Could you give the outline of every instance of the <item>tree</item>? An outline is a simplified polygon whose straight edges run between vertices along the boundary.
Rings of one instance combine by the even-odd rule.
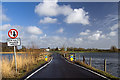
[[[56,47],[55,51],[59,51],[57,50],[60,48]]]
[[[47,48],[50,49],[50,47]]]
[[[110,51],[115,52],[117,52],[119,50],[115,47],[117,46],[111,46]]]
[[[24,46],[22,46],[22,51],[26,51],[26,47]]]

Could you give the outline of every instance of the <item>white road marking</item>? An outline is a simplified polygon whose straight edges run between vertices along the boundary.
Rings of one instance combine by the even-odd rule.
[[[51,61],[46,64],[38,69],[27,77],[27,78],[23,80],[25,80],[29,79],[29,78],[42,69],[52,62],[53,58],[53,56],[51,60]]]
[[[86,68],[79,65],[75,64],[72,63],[67,60],[62,56],[62,58],[64,58],[66,62],[67,62],[76,66],[82,68],[86,70],[99,76],[106,79],[111,80],[106,77],[102,75],[91,70]]]

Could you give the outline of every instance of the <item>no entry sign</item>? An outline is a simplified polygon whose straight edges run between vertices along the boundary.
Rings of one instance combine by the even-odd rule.
[[[18,31],[15,29],[10,29],[8,32],[8,36],[13,39],[15,39],[18,35]]]

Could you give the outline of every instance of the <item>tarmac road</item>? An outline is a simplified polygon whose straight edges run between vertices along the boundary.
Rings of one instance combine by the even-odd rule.
[[[41,70],[36,73],[27,80],[32,79],[40,79],[41,77],[41,79],[45,78],[43,79],[48,78],[55,78],[53,79],[57,78],[55,79],[62,78],[76,78],[76,79],[80,78],[82,79],[80,80],[85,79],[89,80],[87,79],[91,80],[95,79],[96,80],[106,80],[106,79],[99,76],[86,70],[84,70],[84,69],[69,63],[67,61],[66,62],[64,58],[62,58],[60,54],[54,53],[53,55],[53,59],[51,63]]]

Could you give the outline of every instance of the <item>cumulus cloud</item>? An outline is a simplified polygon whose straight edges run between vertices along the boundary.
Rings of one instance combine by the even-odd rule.
[[[94,40],[99,40],[100,36],[100,34],[98,33],[94,34],[93,35],[88,37],[89,39]]]
[[[4,31],[8,30],[11,26],[10,24],[5,24],[1,26],[0,27],[0,31]]]
[[[36,13],[40,16],[55,16],[60,14],[67,15],[70,13],[71,13],[72,9],[71,10],[70,6],[65,6],[67,5],[61,6],[60,7],[57,3],[58,0],[51,0],[53,1],[49,0],[43,0],[43,3],[38,4],[35,8],[35,13]]]
[[[111,31],[109,34],[109,36],[116,36],[117,32],[115,31]]]
[[[36,13],[40,16],[53,16],[62,15],[66,16],[65,21],[65,22],[70,24],[71,23],[77,23],[85,25],[88,25],[90,23],[89,20],[88,12],[87,12],[82,8],[76,9],[72,9],[70,5],[61,5],[61,6],[57,4],[57,1],[59,0],[55,0],[51,1],[52,0],[48,1],[50,0],[44,0],[43,3],[39,3],[35,8],[35,13]]]
[[[42,30],[35,26],[30,26],[27,28],[27,32],[31,33],[32,34],[38,34],[36,35],[41,34],[43,33]]]
[[[90,24],[89,23],[89,19],[88,12],[86,12],[81,8],[77,9],[74,9],[74,11],[68,15],[66,19],[65,18],[65,22],[70,24],[71,23],[80,23],[84,25]]]
[[[65,31],[63,30],[65,29],[61,28],[55,32],[59,33],[63,33]]]
[[[40,23],[44,23],[42,24],[47,23],[56,23],[57,21],[57,19],[55,18],[46,17],[42,20],[40,20]]]
[[[35,13],[36,13],[40,16],[56,16],[58,14],[56,10],[56,6],[57,7],[59,6],[55,3],[58,1],[54,0],[55,1],[51,2],[48,0],[44,0],[43,3],[38,4],[35,8]]]
[[[87,38],[90,40],[99,40],[101,38],[106,37],[100,34],[103,34],[101,33],[103,32],[98,30]]]
[[[75,38],[75,43],[78,43],[76,44],[81,43],[82,40],[83,42],[83,39],[81,38]]]
[[[81,32],[80,35],[88,35],[90,32],[91,31],[87,29],[85,32]]]

